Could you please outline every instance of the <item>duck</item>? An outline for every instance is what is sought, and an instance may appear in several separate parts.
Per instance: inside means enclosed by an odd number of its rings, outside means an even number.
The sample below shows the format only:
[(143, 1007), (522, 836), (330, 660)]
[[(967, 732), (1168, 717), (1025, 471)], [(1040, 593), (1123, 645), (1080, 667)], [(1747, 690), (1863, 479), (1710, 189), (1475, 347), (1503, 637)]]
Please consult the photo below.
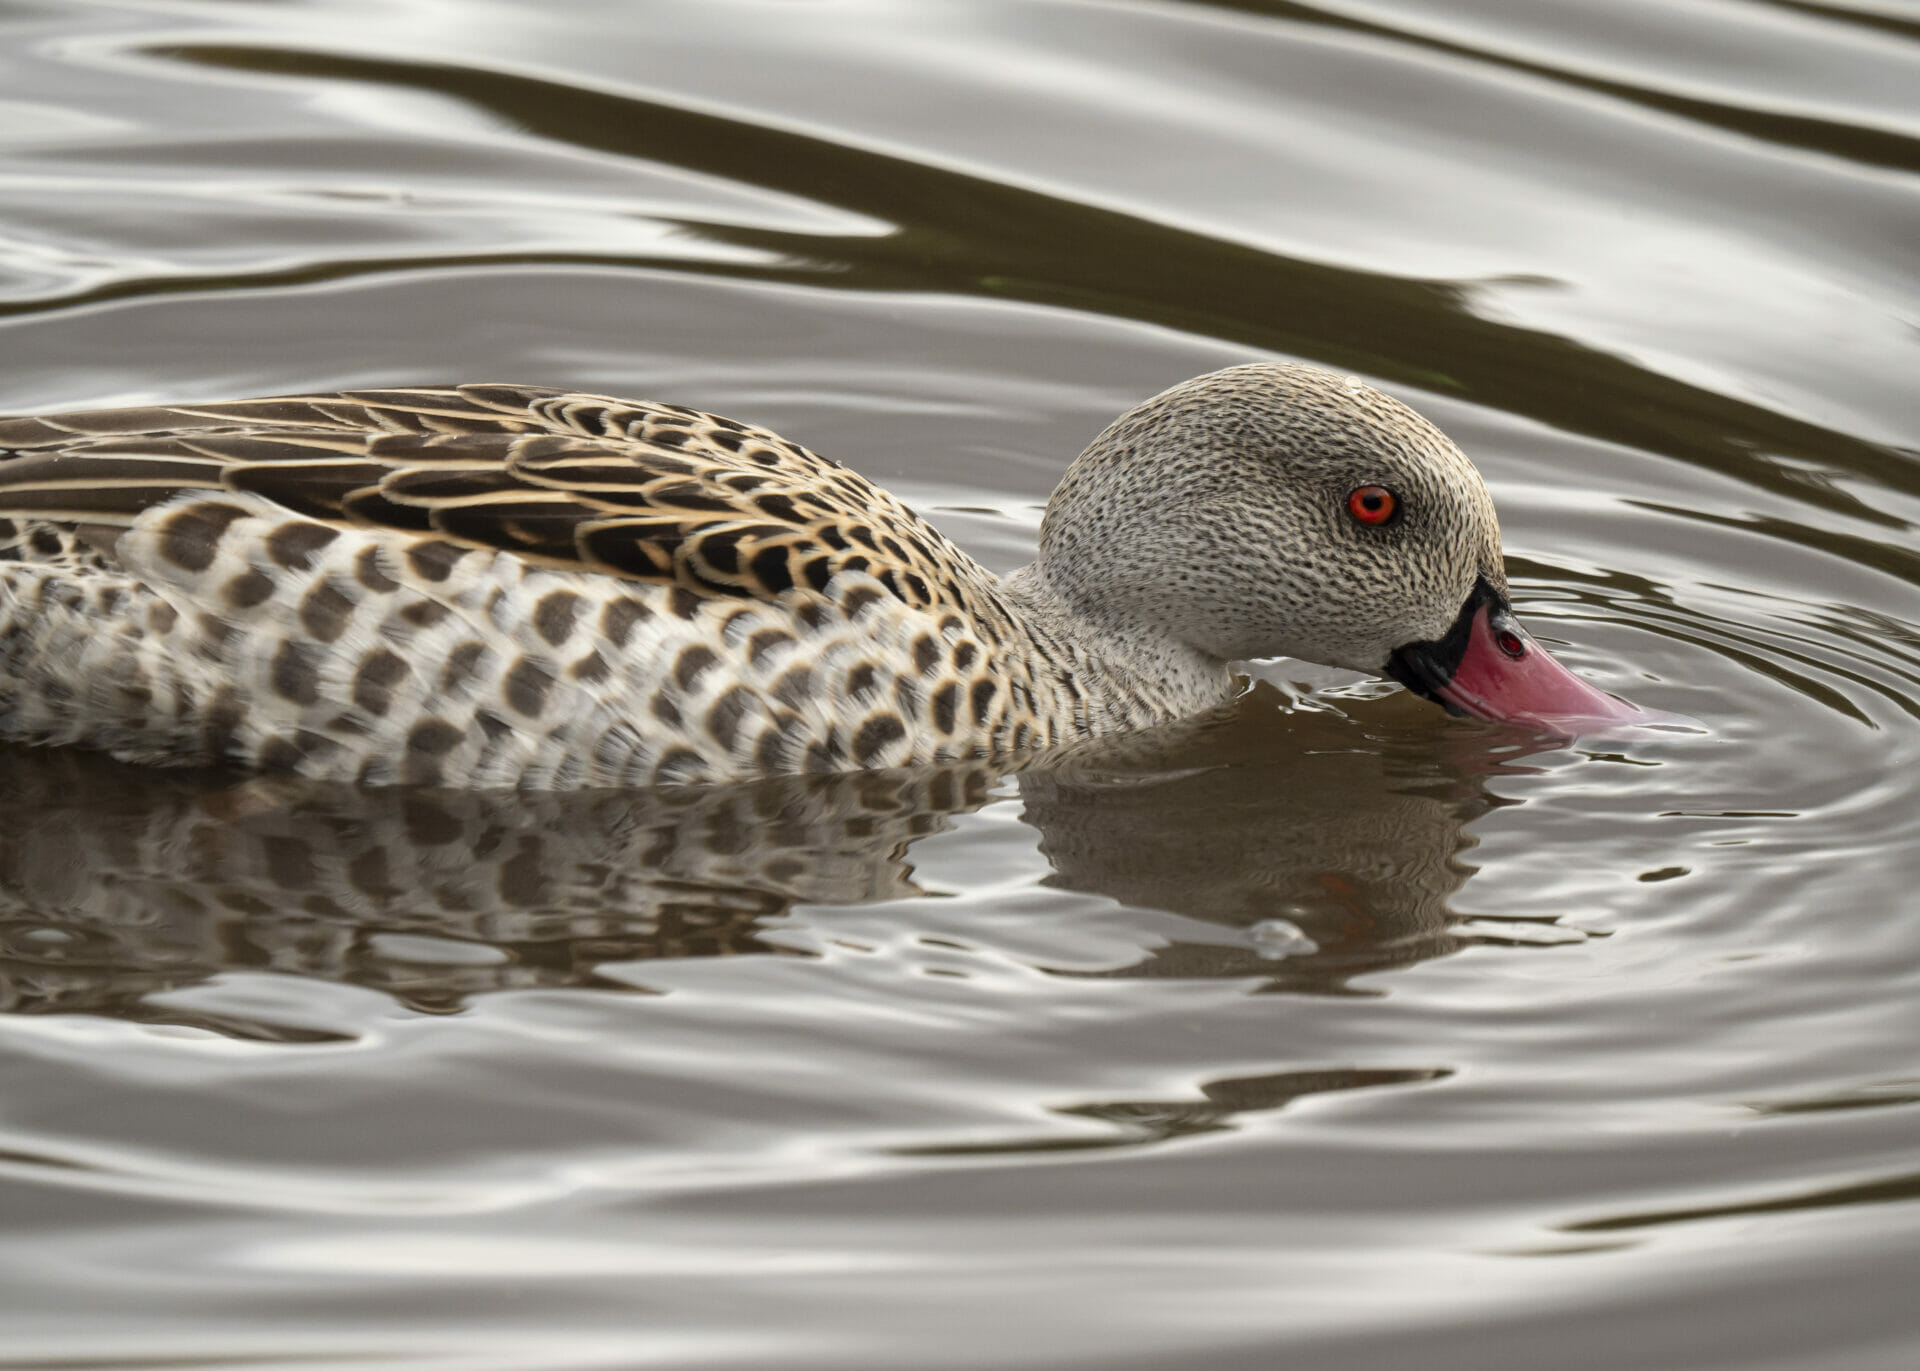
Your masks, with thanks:
[(997, 577), (879, 485), (765, 428), (681, 406), (506, 383), (411, 386), (0, 419), (0, 741), (97, 749), (137, 764), (233, 766), (369, 785), (552, 789), (676, 785), (1025, 756), (1073, 742), (1144, 730), (1227, 705), (1243, 684), (1234, 663), (1285, 656), (1389, 677), (1452, 712), (1570, 736), (1654, 716), (1587, 683), (1550, 657), (1514, 617), (1492, 497), (1468, 457), (1419, 413), (1359, 379), (1297, 363), (1258, 361), (1176, 384), (1117, 418), (1069, 465), (1045, 510), (1032, 563)]

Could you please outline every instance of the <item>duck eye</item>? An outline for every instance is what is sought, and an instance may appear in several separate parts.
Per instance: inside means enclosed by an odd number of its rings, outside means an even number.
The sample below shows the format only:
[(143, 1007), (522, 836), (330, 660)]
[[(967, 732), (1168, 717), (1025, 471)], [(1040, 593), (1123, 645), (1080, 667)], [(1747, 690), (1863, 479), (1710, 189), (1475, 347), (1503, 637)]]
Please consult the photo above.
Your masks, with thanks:
[(1347, 509), (1351, 516), (1360, 523), (1371, 526), (1384, 525), (1393, 518), (1398, 508), (1398, 498), (1387, 488), (1377, 485), (1367, 485), (1355, 489), (1347, 496)]
[(1495, 641), (1500, 650), (1510, 658), (1519, 659), (1525, 656), (1525, 645), (1519, 635), (1510, 629), (1501, 628), (1495, 632)]

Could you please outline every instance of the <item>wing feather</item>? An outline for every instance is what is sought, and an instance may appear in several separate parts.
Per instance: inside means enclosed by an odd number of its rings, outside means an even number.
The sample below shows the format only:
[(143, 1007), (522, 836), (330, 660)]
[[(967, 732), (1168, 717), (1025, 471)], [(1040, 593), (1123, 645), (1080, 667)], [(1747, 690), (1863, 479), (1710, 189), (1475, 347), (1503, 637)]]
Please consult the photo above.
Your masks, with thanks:
[(797, 589), (821, 591), (840, 570), (867, 570), (907, 603), (964, 610), (989, 624), (1001, 617), (990, 577), (930, 526), (864, 478), (765, 429), (681, 407), (510, 384), (391, 389), (0, 419), (0, 517), (125, 526), (145, 510), (184, 491), (228, 489), (264, 497), (301, 516), (335, 524), (386, 528), (506, 552), (546, 564), (674, 585), (701, 595), (773, 598)]

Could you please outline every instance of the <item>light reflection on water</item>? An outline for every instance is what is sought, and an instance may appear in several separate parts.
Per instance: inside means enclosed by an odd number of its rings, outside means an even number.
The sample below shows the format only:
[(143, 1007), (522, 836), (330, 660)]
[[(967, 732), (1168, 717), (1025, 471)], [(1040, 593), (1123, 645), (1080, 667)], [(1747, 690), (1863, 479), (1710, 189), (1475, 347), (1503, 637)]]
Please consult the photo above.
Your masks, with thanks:
[(74, 755), (0, 757), (0, 1140), (2, 1367), (67, 1364), (597, 1366), (1378, 1365), (1650, 1365), (1886, 1368), (1911, 1366), (1920, 926), (1913, 917), (1920, 645), (1914, 259), (1920, 21), (1903, 6), (1723, 0), (1709, 6), (1365, 3), (857, 4), (274, 6), (170, 2), (0, 10), (0, 408), (23, 409), (427, 380), (522, 380), (668, 398), (771, 424), (901, 490), (995, 569), (1017, 566), (1064, 461), (1116, 411), (1178, 378), (1268, 353), (1360, 370), (1429, 413), (1480, 460), (1500, 503), (1517, 595), (1541, 639), (1608, 689), (1704, 720), (1708, 738), (1565, 748), (1440, 716), (1394, 691), (1272, 663), (1221, 717), (1008, 775), (976, 767), (657, 795), (376, 794), (243, 777), (149, 774)]

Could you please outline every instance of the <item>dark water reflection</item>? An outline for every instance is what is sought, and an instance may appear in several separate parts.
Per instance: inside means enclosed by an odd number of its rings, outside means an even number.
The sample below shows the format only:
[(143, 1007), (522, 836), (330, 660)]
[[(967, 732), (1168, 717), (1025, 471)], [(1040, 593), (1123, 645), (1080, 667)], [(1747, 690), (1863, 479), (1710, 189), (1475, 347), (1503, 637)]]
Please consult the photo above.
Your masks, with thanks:
[(701, 789), (543, 794), (352, 788), (274, 777), (149, 772), (78, 753), (8, 752), (0, 823), (12, 840), (0, 853), (0, 1013), (98, 1013), (280, 1041), (323, 1041), (326, 1033), (170, 1007), (164, 994), (228, 972), (263, 971), (368, 987), (419, 1013), (457, 1012), (476, 994), (608, 985), (601, 964), (784, 952), (761, 934), (805, 924), (804, 904), (859, 905), (916, 896), (910, 845), (985, 805), (1005, 778), (1053, 873), (1046, 883), (1219, 927), (1217, 940), (1172, 941), (1109, 976), (1259, 978), (1268, 989), (1337, 992), (1354, 976), (1445, 954), (1490, 934), (1458, 935), (1448, 900), (1464, 880), (1465, 825), (1497, 803), (1481, 784), (1522, 749), (1453, 744), (1449, 723), (1403, 696), (1294, 712), (1268, 684), (1216, 720), (1048, 759), (1016, 776), (981, 765), (845, 776), (804, 776)]
[(1569, 749), (1436, 715), (1393, 691), (1277, 664), (1223, 717), (1003, 776), (972, 768), (680, 793), (506, 796), (350, 791), (8, 752), (0, 774), (0, 1365), (458, 1368), (1247, 1366), (1902, 1371), (1920, 1362), (1912, 1299), (1920, 1240), (1920, 597), (1920, 17), (1905, 0), (1023, 0), (351, 5), (332, 0), (0, 4), (0, 410), (42, 409), (455, 378), (559, 384), (680, 401), (772, 425), (896, 488), (996, 570), (1027, 560), (1040, 505), (1070, 455), (1120, 409), (1180, 378), (1261, 355), (1359, 370), (1435, 418), (1487, 472), (1528, 623), (1583, 675), (1711, 728), (1693, 742)]
[[(1559, 335), (1518, 328), (1472, 310), (1472, 293), (1453, 283), (1411, 280), (1299, 260), (981, 178), (751, 123), (495, 71), (274, 48), (169, 47), (147, 55), (193, 66), (334, 80), (452, 97), (514, 128), (575, 147), (713, 175), (830, 205), (892, 229), (832, 235), (681, 218), (660, 221), (676, 233), (747, 251), (747, 261), (707, 271), (756, 280), (854, 289), (942, 291), (1072, 308), (1097, 295), (1103, 312), (1436, 388), (1472, 393), (1484, 403), (1607, 440), (1662, 449), (1668, 455), (1872, 519), (1874, 510), (1841, 490), (1795, 481), (1792, 460), (1813, 458), (1910, 494), (1920, 494), (1920, 468), (1877, 445), (1683, 383)], [(421, 263), (413, 256), (334, 263), (271, 274), (126, 280), (58, 301), (72, 306), (165, 291), (308, 283)], [(481, 266), (504, 260), (635, 267), (672, 265), (674, 256), (583, 253), (443, 256), (439, 265)], [(1342, 25), (1338, 17), (1291, 4), (1271, 6), (1289, 16)], [(1920, 139), (1900, 140), (1911, 163), (1920, 165)], [(1443, 373), (1414, 359), (1445, 358)]]
[(1494, 935), (1487, 928), (1461, 935), (1449, 901), (1467, 878), (1459, 853), (1471, 843), (1465, 826), (1498, 804), (1484, 782), (1518, 764), (1528, 747), (1452, 737), (1447, 723), (1402, 696), (1347, 702), (1347, 711), (1287, 711), (1269, 686), (1251, 696), (1231, 726), (1202, 731), (1181, 752), (1135, 758), (1156, 761), (1162, 770), (1122, 769), (1125, 750), (1109, 747), (1104, 766), (1037, 770), (1020, 778), (1024, 820), (1038, 828), (1053, 884), (1246, 932), (1239, 944), (1177, 939), (1136, 965), (1103, 974), (1127, 977), (1252, 976), (1265, 989), (1336, 993), (1357, 976), (1438, 956)]

